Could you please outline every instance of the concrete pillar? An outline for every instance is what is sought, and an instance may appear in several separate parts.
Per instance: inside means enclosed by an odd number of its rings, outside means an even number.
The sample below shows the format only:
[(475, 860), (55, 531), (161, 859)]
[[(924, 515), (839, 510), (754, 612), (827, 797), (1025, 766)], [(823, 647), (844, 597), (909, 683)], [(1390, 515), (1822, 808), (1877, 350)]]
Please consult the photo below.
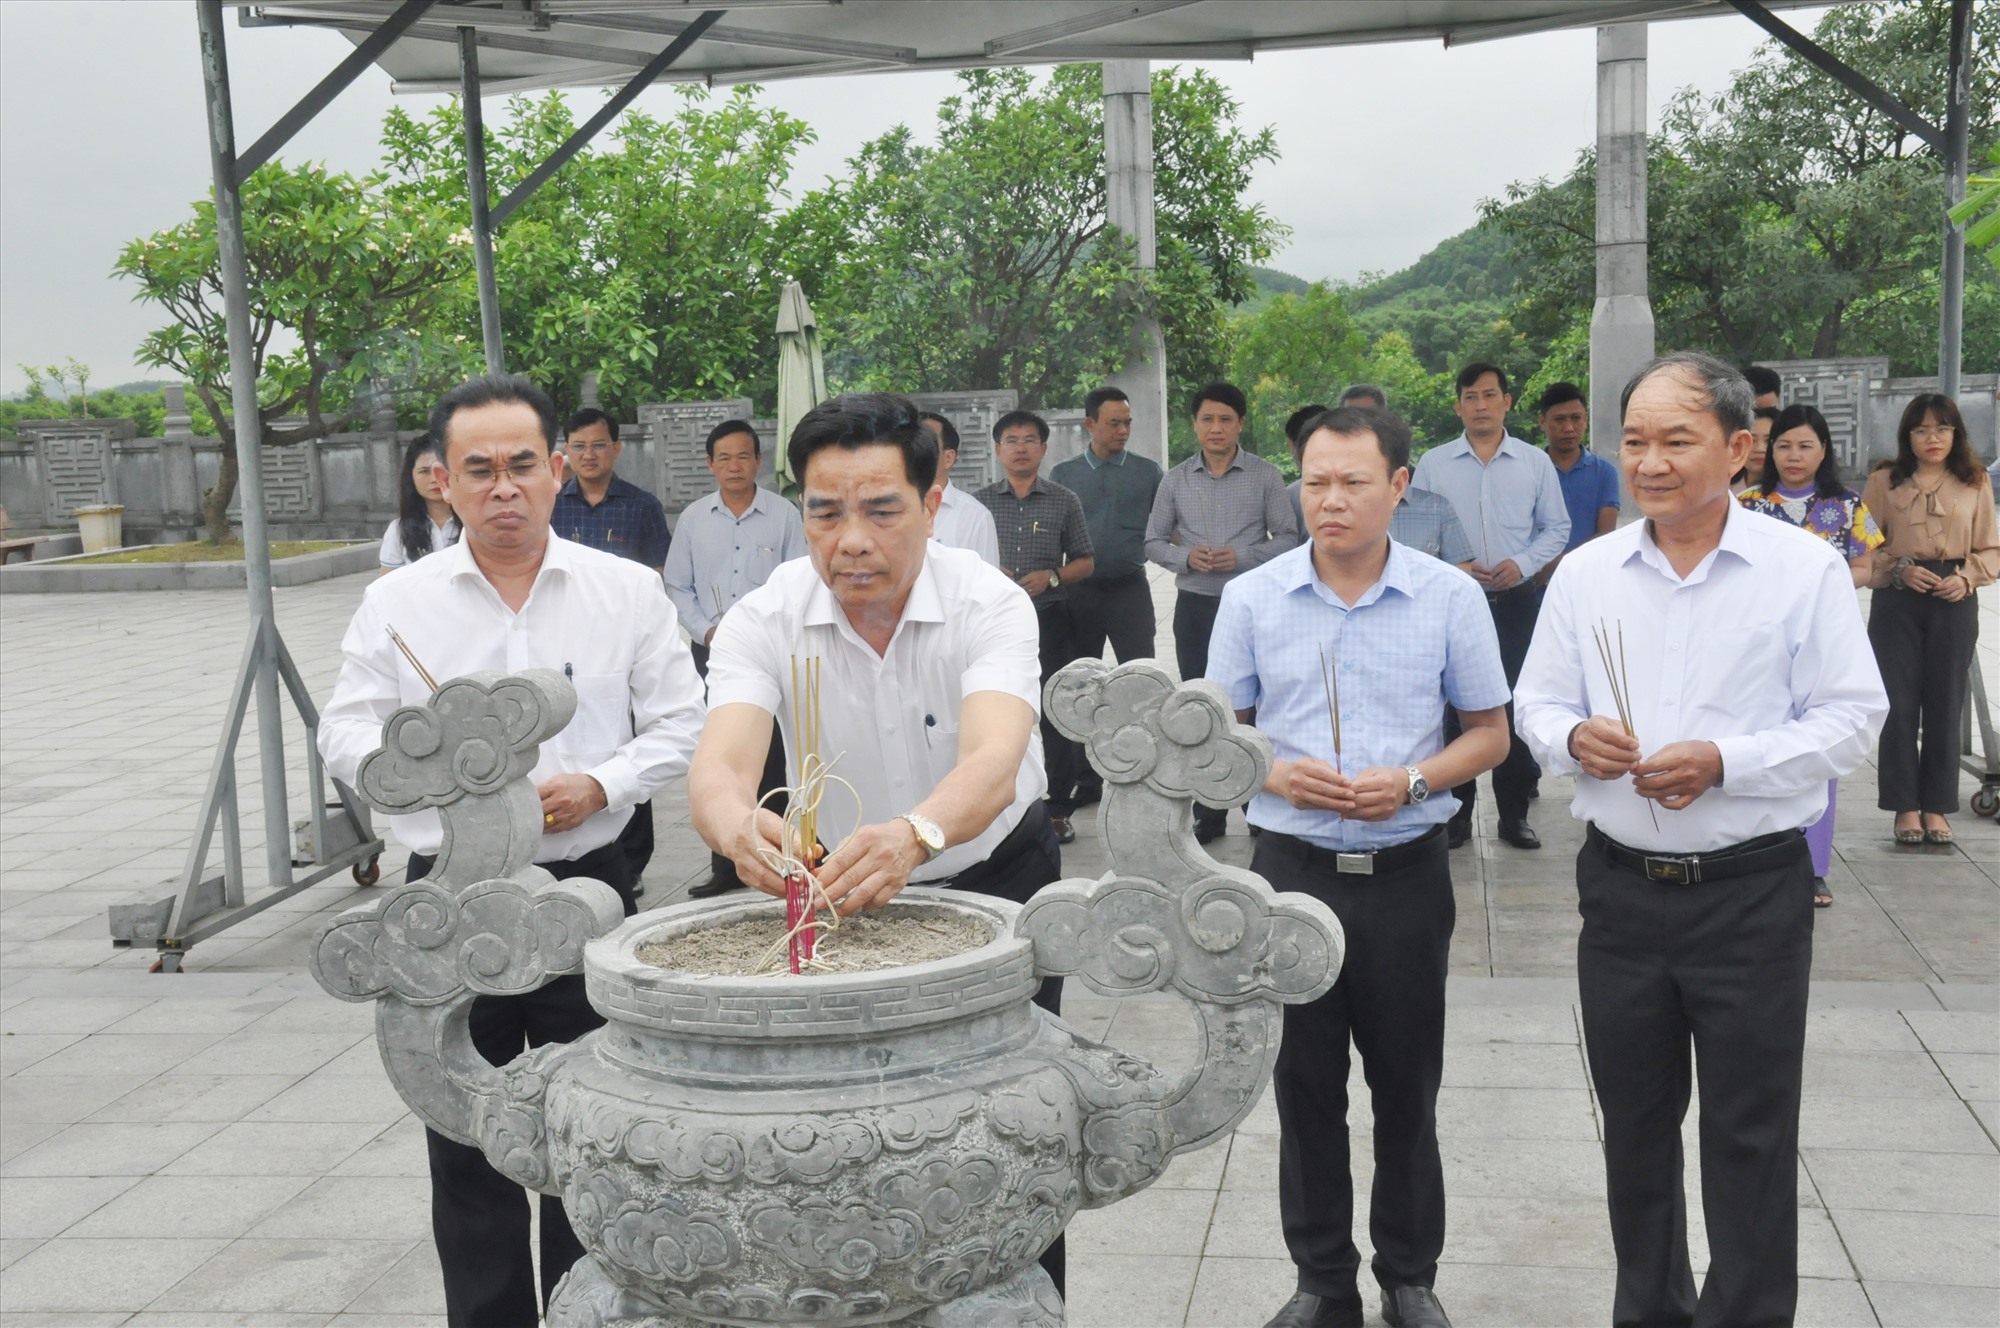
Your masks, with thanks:
[(368, 426), (365, 445), (369, 486), (367, 504), (371, 514), (394, 515), (398, 508), (401, 481), (402, 443), (398, 436), (395, 400), (386, 382), (378, 379), (373, 381)]
[(1596, 296), (1590, 330), (1591, 444), (1598, 453), (1615, 458), (1620, 442), (1618, 399), (1625, 383), (1655, 353), (1654, 322), (1648, 293), (1646, 23), (1637, 22), (1597, 28)]
[(163, 391), (165, 409), (160, 450), (162, 481), (162, 503), (161, 524), (170, 539), (190, 538), (202, 526), (201, 493), (196, 470), (191, 416), (187, 407), (184, 384), (165, 384)]
[[(1119, 60), (1102, 63), (1108, 221), (1135, 239), (1139, 266), (1150, 271), (1156, 263), (1154, 190), (1155, 184), (1149, 61)], [(1167, 400), (1166, 351), (1159, 321), (1143, 316), (1133, 327), (1122, 369), (1107, 381), (1128, 394), (1135, 421), (1129, 446), (1165, 467), (1170, 404)]]

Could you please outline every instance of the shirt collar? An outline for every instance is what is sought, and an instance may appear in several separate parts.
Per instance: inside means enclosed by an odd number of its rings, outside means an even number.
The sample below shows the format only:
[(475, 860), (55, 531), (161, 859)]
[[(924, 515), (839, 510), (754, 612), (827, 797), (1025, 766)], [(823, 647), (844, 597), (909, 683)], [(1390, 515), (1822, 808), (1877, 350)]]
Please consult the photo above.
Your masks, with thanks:
[[(1496, 460), (1502, 455), (1524, 457), (1530, 449), (1530, 445), (1508, 432), (1503, 432), (1503, 437), (1495, 455)], [(1448, 456), (1465, 456), (1477, 460), (1477, 456), (1467, 436), (1462, 433), (1459, 437), (1443, 447), (1450, 449)]]
[[(573, 566), (575, 544), (560, 537), (552, 528), (547, 530), (544, 554), (536, 579), (537, 586), (544, 575), (553, 572), (568, 576)], [(445, 549), (430, 556), (447, 558), (448, 577), (454, 580), (469, 575), (485, 583), (486, 578), (472, 555), (469, 539), (461, 538)]]
[(719, 490), (713, 491), (700, 502), (701, 510), (723, 514), (733, 520), (744, 520), (755, 514), (768, 513), (767, 495), (776, 496), (759, 484), (754, 488), (752, 502), (741, 517), (737, 517), (725, 504)]
[[(1358, 609), (1375, 602), (1387, 590), (1394, 590), (1408, 598), (1413, 598), (1411, 553), (1391, 538), (1385, 567), (1378, 579), (1351, 608)], [(1283, 589), (1288, 593), (1309, 587), (1324, 600), (1334, 601), (1333, 594), (1318, 577), (1312, 556), (1312, 543), (1308, 541), (1273, 562), (1283, 569)]]
[[(615, 498), (622, 497), (637, 487), (614, 474), (609, 481), (604, 500), (608, 502)], [(588, 499), (583, 495), (578, 477), (572, 474), (559, 491), (559, 497), (572, 497), (588, 504)]]
[(1096, 470), (1108, 465), (1114, 465), (1122, 467), (1126, 461), (1129, 448), (1122, 448), (1109, 460), (1100, 461), (1092, 449), (1087, 444), (1083, 453), (1087, 463), (1092, 470)]
[[(1239, 442), (1233, 455), (1229, 466), (1225, 468), (1224, 474), (1240, 469), (1247, 469), (1245, 448)], [(1198, 446), (1196, 451), (1185, 464), (1192, 470), (1207, 472), (1206, 458)], [(1212, 475), (1211, 478), (1219, 478)]]
[[(943, 602), (935, 576), (936, 542), (926, 540), (923, 565), (909, 593), (895, 633), (891, 637), (892, 646), (908, 622), (945, 622)], [(803, 610), (802, 626), (833, 626), (859, 638), (824, 578), (815, 566), (815, 575)]]
[(1732, 499), (1725, 514), (1725, 523), (1717, 548), (1704, 557), (1685, 579), (1680, 577), (1654, 539), (1650, 520), (1642, 519), (1634, 524), (1638, 527), (1637, 543), (1626, 561), (1635, 557), (1676, 583), (1695, 584), (1703, 581), (1719, 556), (1726, 553), (1748, 566), (1757, 563), (1756, 533), (1765, 528), (1750, 523), (1768, 519)]

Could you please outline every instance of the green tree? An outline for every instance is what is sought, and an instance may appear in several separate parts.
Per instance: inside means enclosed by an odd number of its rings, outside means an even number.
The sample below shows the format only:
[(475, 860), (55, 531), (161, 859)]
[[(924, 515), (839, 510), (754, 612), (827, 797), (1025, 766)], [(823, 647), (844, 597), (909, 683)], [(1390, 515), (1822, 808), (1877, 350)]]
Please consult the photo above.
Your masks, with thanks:
[[(434, 214), (412, 202), (390, 203), (377, 190), (378, 179), (332, 173), (317, 165), (291, 168), (273, 162), (256, 171), (242, 190), (253, 370), (258, 386), (259, 417), (266, 445), (294, 444), (325, 436), (366, 413), (372, 384), (397, 379), (413, 361), (410, 330), (427, 326), (441, 290), (447, 231)], [(172, 370), (187, 380), (223, 439), (219, 477), (202, 499), (209, 539), (219, 542), (230, 537), (227, 509), (238, 480), (227, 336), (213, 202), (197, 202), (191, 220), (126, 245), (113, 271), (138, 283), (138, 298), (161, 306), (173, 321), (146, 337), (136, 353), (140, 362)], [(273, 429), (279, 419), (296, 415), (304, 422)]]
[(1015, 389), (1028, 401), (1047, 405), (1075, 399), (1119, 367), (1134, 319), (1149, 311), (1161, 320), (1175, 387), (1218, 373), (1228, 361), (1223, 311), (1251, 293), (1251, 265), (1267, 256), (1283, 229), (1242, 197), (1255, 164), (1275, 157), (1272, 134), (1239, 128), (1236, 105), (1208, 74), (1168, 69), (1153, 74), (1157, 269), (1149, 278), (1135, 266), (1132, 242), (1109, 224), (1104, 175), (1101, 71), (1097, 65), (1059, 66), (1040, 82), (1022, 68), (961, 73), (962, 91), (939, 105), (936, 147), (922, 145), (902, 126), (871, 142), (851, 161), (851, 178), (808, 196), (800, 210), (851, 236), (821, 311), (830, 316), (829, 374), (850, 384), (907, 390)]
[(1319, 281), (1300, 294), (1281, 294), (1232, 322), (1229, 376), (1250, 398), (1250, 422), (1244, 442), (1289, 471), (1293, 464), (1281, 426), (1292, 411), (1311, 403), (1332, 404), (1346, 386), (1362, 379), (1368, 368), (1368, 346), (1340, 292)]
[[(603, 144), (580, 152), (509, 217), (494, 239), (506, 364), (540, 384), (566, 410), (575, 404), (583, 374), (595, 371), (606, 407), (628, 411), (645, 401), (747, 396), (767, 405), (775, 401), (776, 305), (783, 282), (796, 276), (815, 294), (814, 231), (782, 216), (793, 156), (813, 136), (805, 122), (756, 103), (754, 87), (742, 86), (720, 99), (699, 88), (682, 89), (679, 109), (665, 118), (628, 110)], [(420, 118), (392, 109), (382, 135), (391, 193), (463, 218), (467, 209), (461, 110), (452, 102)], [(487, 123), (489, 180), (502, 192), (546, 159), (576, 126), (566, 97), (510, 98), (505, 116)], [(457, 255), (442, 321), (467, 369), (482, 364), (475, 276), (468, 246)]]

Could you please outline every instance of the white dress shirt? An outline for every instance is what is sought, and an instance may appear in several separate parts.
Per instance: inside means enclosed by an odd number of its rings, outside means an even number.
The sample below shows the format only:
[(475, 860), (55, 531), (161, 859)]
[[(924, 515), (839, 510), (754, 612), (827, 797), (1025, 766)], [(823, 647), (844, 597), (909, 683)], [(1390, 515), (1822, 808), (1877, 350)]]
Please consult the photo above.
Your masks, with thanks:
[(1507, 434), (1491, 460), (1482, 463), (1464, 435), (1430, 450), (1418, 461), (1411, 483), (1450, 500), (1472, 545), (1476, 562), (1489, 569), (1511, 558), (1526, 581), (1564, 552), (1568, 542), (1570, 522), (1559, 473), (1544, 451)]
[[(439, 684), (480, 670), (512, 673), (543, 667), (569, 674), (577, 693), (577, 710), (569, 725), (543, 745), (531, 778), (538, 783), (560, 773), (587, 773), (602, 787), (608, 806), (568, 833), (546, 835), (538, 862), (569, 861), (613, 841), (634, 807), (685, 773), (703, 723), (703, 689), (657, 574), (643, 565), (564, 540), (550, 532), (542, 566), (520, 612), (509, 609), (479, 569), (463, 541), (371, 583), (343, 638), (343, 667), (321, 718), (318, 746), (331, 774), (352, 785), (364, 758), (381, 745), (382, 724), (397, 707), (428, 702), (430, 691), (387, 634), (392, 626)], [(417, 853), (434, 855), (443, 833), (435, 810), (387, 818), (400, 842)]]
[[(401, 537), (400, 520), (392, 520), (386, 529), (378, 556), (379, 565), (385, 569), (401, 568), (410, 562)], [(426, 520), (431, 542), (427, 553), (434, 553), (454, 543), (459, 535), (459, 526), (456, 516), (451, 516), (442, 524)]]
[(692, 641), (702, 642), (728, 608), (763, 583), (780, 564), (807, 555), (800, 510), (779, 494), (759, 486), (750, 505), (740, 517), (724, 503), (719, 492), (694, 502), (682, 514), (676, 524), (663, 571), (667, 594)]
[(970, 550), (996, 569), (1000, 566), (996, 524), (990, 510), (970, 493), (947, 481), (943, 488), (941, 502), (933, 521), (933, 539), (946, 547)]
[[(957, 764), (962, 701), (975, 692), (1000, 692), (1025, 701), (1040, 714), (1039, 626), (1028, 594), (976, 555), (932, 542), (885, 655), (878, 655), (856, 632), (810, 559), (788, 562), (726, 615), (712, 644), (708, 678), (710, 707), (746, 702), (774, 715), (785, 734), (791, 783), (799, 778), (793, 731), (792, 661), (820, 658), (821, 758), (860, 795), (858, 821), (853, 800), (838, 785), (828, 792), (821, 811), (822, 838), (830, 850), (855, 827), (891, 820), (927, 799)], [(1047, 789), (1038, 725), (1016, 774), (1013, 801), (982, 834), (948, 849), (912, 874), (913, 881), (941, 881), (985, 860)]]
[[(1554, 573), (1515, 693), (1516, 729), (1547, 772), (1577, 776), (1572, 813), (1627, 846), (1664, 852), (1706, 852), (1814, 822), (1825, 810), (1827, 782), (1859, 768), (1872, 748), (1887, 711), (1887, 700), (1855, 598), (1849, 569), (1829, 545), (1812, 534), (1730, 503), (1720, 546), (1680, 579), (1641, 520), (1571, 550)], [(1571, 730), (1593, 714), (1618, 717), (1609, 679), (1591, 628), (1606, 627), (1628, 680), (1632, 724), (1646, 757), (1679, 740), (1711, 740), (1721, 752), (1724, 780), (1681, 811), (1668, 810), (1637, 796), (1629, 776), (1608, 782), (1585, 775), (1567, 747)]]

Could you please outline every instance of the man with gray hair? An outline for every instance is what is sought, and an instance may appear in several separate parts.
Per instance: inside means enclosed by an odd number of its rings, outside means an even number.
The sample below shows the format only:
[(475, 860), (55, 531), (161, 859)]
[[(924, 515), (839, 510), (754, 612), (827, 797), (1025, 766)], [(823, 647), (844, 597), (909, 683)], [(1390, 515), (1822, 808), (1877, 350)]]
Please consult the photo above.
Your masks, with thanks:
[[(1617, 1267), (1614, 1324), (1791, 1324), (1797, 1302), (1797, 1150), (1812, 926), (1811, 860), (1801, 830), (1826, 810), (1826, 784), (1866, 761), (1888, 708), (1883, 683), (1868, 651), (1848, 569), (1828, 544), (1803, 530), (1740, 508), (1728, 487), (1751, 447), (1752, 388), (1736, 370), (1706, 355), (1683, 351), (1648, 363), (1623, 391), (1621, 471), (1644, 519), (1572, 549), (1554, 574), (1514, 696), (1518, 733), (1549, 773), (1578, 776), (1572, 811), (1589, 826), (1576, 868), (1580, 915), (1578, 977), (1589, 1065), (1602, 1110), (1610, 1217)], [(1698, 1298), (1688, 1252), (1681, 1129), (1691, 1092), (1690, 1048), (1700, 1064), (1701, 1175), (1711, 1261)]]

